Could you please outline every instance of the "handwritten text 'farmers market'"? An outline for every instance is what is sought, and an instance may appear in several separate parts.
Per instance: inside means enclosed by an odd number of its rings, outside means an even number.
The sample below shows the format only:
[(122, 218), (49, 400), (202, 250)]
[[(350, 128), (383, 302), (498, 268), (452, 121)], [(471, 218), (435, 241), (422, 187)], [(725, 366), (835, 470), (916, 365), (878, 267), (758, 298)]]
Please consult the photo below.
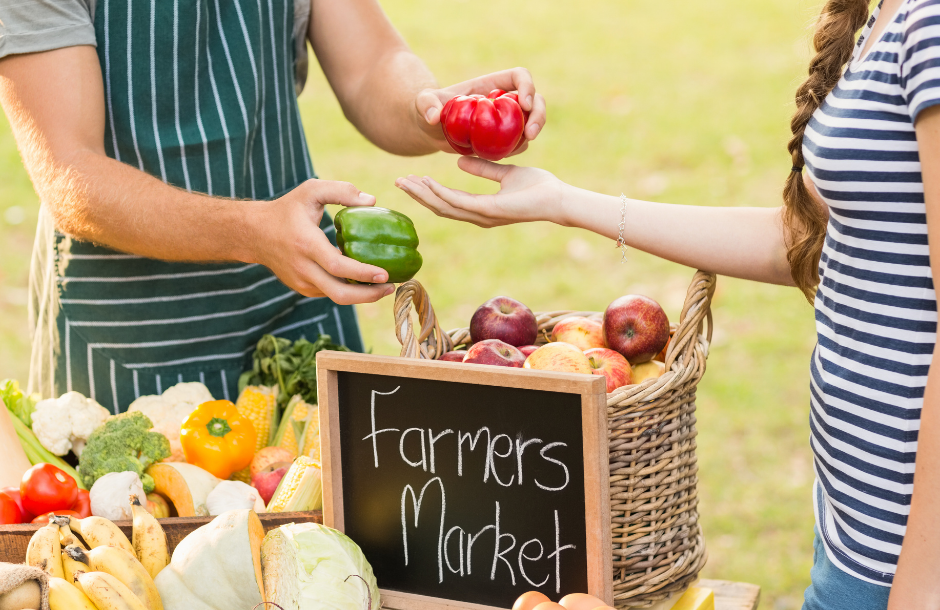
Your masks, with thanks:
[[(429, 428), (388, 428), (378, 429), (376, 422), (376, 398), (396, 393), (400, 387), (388, 392), (371, 391), (371, 432), (361, 440), (372, 443), (375, 469), (380, 467), (378, 447), (379, 434), (399, 433), (399, 457), (410, 466), (436, 475), (436, 444), (447, 435), (456, 435), (457, 476), (472, 476), (463, 469), (464, 452), (474, 452), (482, 439), (481, 449), (486, 453), (482, 477), (483, 483), (493, 482), (504, 487), (524, 484), (523, 455), (527, 449), (558, 469), (558, 475), (554, 481), (532, 480), (535, 486), (550, 493), (565, 490), (570, 481), (569, 469), (562, 461), (551, 456), (552, 450), (568, 446), (562, 442), (546, 442), (539, 438), (523, 439), (520, 434), (514, 439), (504, 433), (494, 435), (486, 426), (472, 432), (448, 429), (435, 432)], [(414, 518), (414, 528), (418, 527), (419, 515), (426, 490), (436, 484), (440, 489), (441, 511), (437, 547), (439, 582), (443, 582), (445, 569), (462, 577), (472, 573), (472, 548), (477, 539), (488, 531), (494, 532), (495, 544), (492, 560), (486, 562), (490, 572), (490, 580), (494, 580), (501, 561), (515, 586), (517, 574), (533, 587), (541, 587), (548, 583), (551, 574), (539, 581), (533, 571), (545, 573), (528, 564), (544, 559), (554, 562), (554, 590), (561, 591), (561, 551), (576, 549), (574, 545), (562, 545), (558, 511), (554, 510), (554, 540), (546, 541), (549, 547), (536, 537), (518, 545), (515, 535), (502, 530), (500, 522), (500, 503), (496, 500), (494, 522), (471, 534), (457, 525), (445, 531), (446, 511), (446, 494), (440, 476), (434, 476), (418, 492), (409, 484), (404, 487), (401, 498), (401, 516), (405, 566), (409, 561), (408, 527), (406, 516), (410, 505)], [(506, 477), (509, 468), (503, 467), (502, 478), (497, 472), (496, 459), (512, 461), (512, 476)]]

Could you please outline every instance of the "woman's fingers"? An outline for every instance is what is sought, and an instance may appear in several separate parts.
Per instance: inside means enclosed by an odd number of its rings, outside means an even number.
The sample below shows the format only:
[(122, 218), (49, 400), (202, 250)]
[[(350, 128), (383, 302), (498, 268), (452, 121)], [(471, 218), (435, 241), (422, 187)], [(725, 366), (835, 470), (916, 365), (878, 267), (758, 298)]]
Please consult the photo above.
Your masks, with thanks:
[(484, 178), (492, 181), (501, 182), (504, 177), (513, 166), (509, 165), (499, 164), (476, 157), (462, 156), (458, 160), (458, 167), (462, 170), (472, 175)]
[[(415, 176), (411, 175), (407, 178), (400, 178), (396, 181), (396, 185), (419, 203), (439, 216), (471, 223), (483, 227), (493, 227), (496, 223), (492, 219), (454, 205), (439, 196), (425, 183)], [(445, 190), (455, 193), (450, 188)]]

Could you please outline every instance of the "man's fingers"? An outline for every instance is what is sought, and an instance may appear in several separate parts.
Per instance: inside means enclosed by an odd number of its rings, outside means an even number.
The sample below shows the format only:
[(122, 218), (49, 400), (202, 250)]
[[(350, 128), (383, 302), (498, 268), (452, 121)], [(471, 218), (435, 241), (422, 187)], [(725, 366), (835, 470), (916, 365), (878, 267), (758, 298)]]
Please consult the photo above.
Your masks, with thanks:
[(439, 123), (442, 108), (444, 104), (439, 94), (432, 90), (427, 89), (422, 91), (416, 96), (415, 101), (416, 109), (419, 115), (424, 118), (429, 125), (435, 125)]
[(537, 94), (534, 97), (534, 101), (524, 133), (527, 140), (534, 140), (543, 128), (547, 119), (547, 110), (545, 101), (543, 95)]
[(499, 164), (476, 157), (462, 156), (458, 160), (458, 167), (467, 173), (493, 181), (500, 182), (512, 166)]
[(316, 231), (311, 236), (310, 246), (307, 255), (332, 276), (343, 279), (351, 279), (359, 282), (381, 284), (388, 281), (388, 273), (383, 269), (374, 265), (368, 265), (342, 255), (337, 248), (333, 246), (322, 232)]
[(351, 284), (332, 276), (321, 267), (311, 261), (309, 266), (305, 269), (302, 278), (314, 288), (325, 295), (337, 304), (346, 305), (375, 302), (394, 292), (394, 286), (390, 284), (362, 285)]
[(517, 91), (520, 103), (524, 111), (532, 111), (534, 106), (535, 99), (535, 86), (530, 72), (526, 68), (519, 67), (511, 70), (510, 72), (512, 83), (512, 88)]
[(312, 201), (321, 205), (368, 206), (374, 205), (376, 200), (374, 196), (362, 192), (352, 184), (347, 182), (312, 179), (307, 181), (298, 187), (307, 202)]

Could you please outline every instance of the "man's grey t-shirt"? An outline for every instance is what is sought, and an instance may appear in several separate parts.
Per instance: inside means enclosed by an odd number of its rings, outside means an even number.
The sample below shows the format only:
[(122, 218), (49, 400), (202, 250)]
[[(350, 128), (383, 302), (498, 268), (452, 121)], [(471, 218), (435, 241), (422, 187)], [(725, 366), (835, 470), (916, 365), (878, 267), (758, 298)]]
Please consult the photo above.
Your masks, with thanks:
[(0, 3), (0, 58), (9, 55), (38, 52), (79, 45), (96, 45), (96, 40), (92, 17), (96, 0), (5, 0)]
[[(96, 40), (93, 17), (97, 0), (0, 0), (0, 59), (9, 55), (39, 52), (80, 45), (96, 45)], [(295, 83), (298, 96), (305, 83), (307, 74), (306, 32), (310, 16), (310, 1), (294, 1), (294, 21), (293, 36), (295, 48)]]

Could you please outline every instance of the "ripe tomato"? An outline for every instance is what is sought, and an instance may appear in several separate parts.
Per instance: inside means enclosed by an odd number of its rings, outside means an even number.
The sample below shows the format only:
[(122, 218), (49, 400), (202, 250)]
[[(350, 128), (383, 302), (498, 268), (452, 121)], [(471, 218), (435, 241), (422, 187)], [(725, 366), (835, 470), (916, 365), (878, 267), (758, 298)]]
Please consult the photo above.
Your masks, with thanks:
[(14, 499), (5, 493), (0, 492), (0, 525), (17, 524), (22, 522), (22, 514)]
[(77, 512), (83, 518), (91, 516), (90, 501), (90, 496), (88, 491), (79, 489), (78, 492), (77, 498), (73, 506), (71, 507), (73, 511)]
[(30, 522), (36, 524), (47, 524), (52, 516), (66, 516), (78, 518), (83, 518), (80, 514), (73, 510), (56, 510), (37, 516)]
[(21, 523), (25, 523), (30, 521), (35, 517), (23, 507), (21, 494), (19, 487), (11, 487), (0, 488), (0, 492), (5, 493), (15, 501), (20, 511), (21, 517)]
[(23, 505), (26, 510), (35, 515), (40, 515), (59, 509), (66, 509), (74, 505), (78, 494), (78, 488), (74, 479), (59, 468), (47, 463), (43, 463), (35, 465), (25, 472), (21, 481), (20, 489)]

